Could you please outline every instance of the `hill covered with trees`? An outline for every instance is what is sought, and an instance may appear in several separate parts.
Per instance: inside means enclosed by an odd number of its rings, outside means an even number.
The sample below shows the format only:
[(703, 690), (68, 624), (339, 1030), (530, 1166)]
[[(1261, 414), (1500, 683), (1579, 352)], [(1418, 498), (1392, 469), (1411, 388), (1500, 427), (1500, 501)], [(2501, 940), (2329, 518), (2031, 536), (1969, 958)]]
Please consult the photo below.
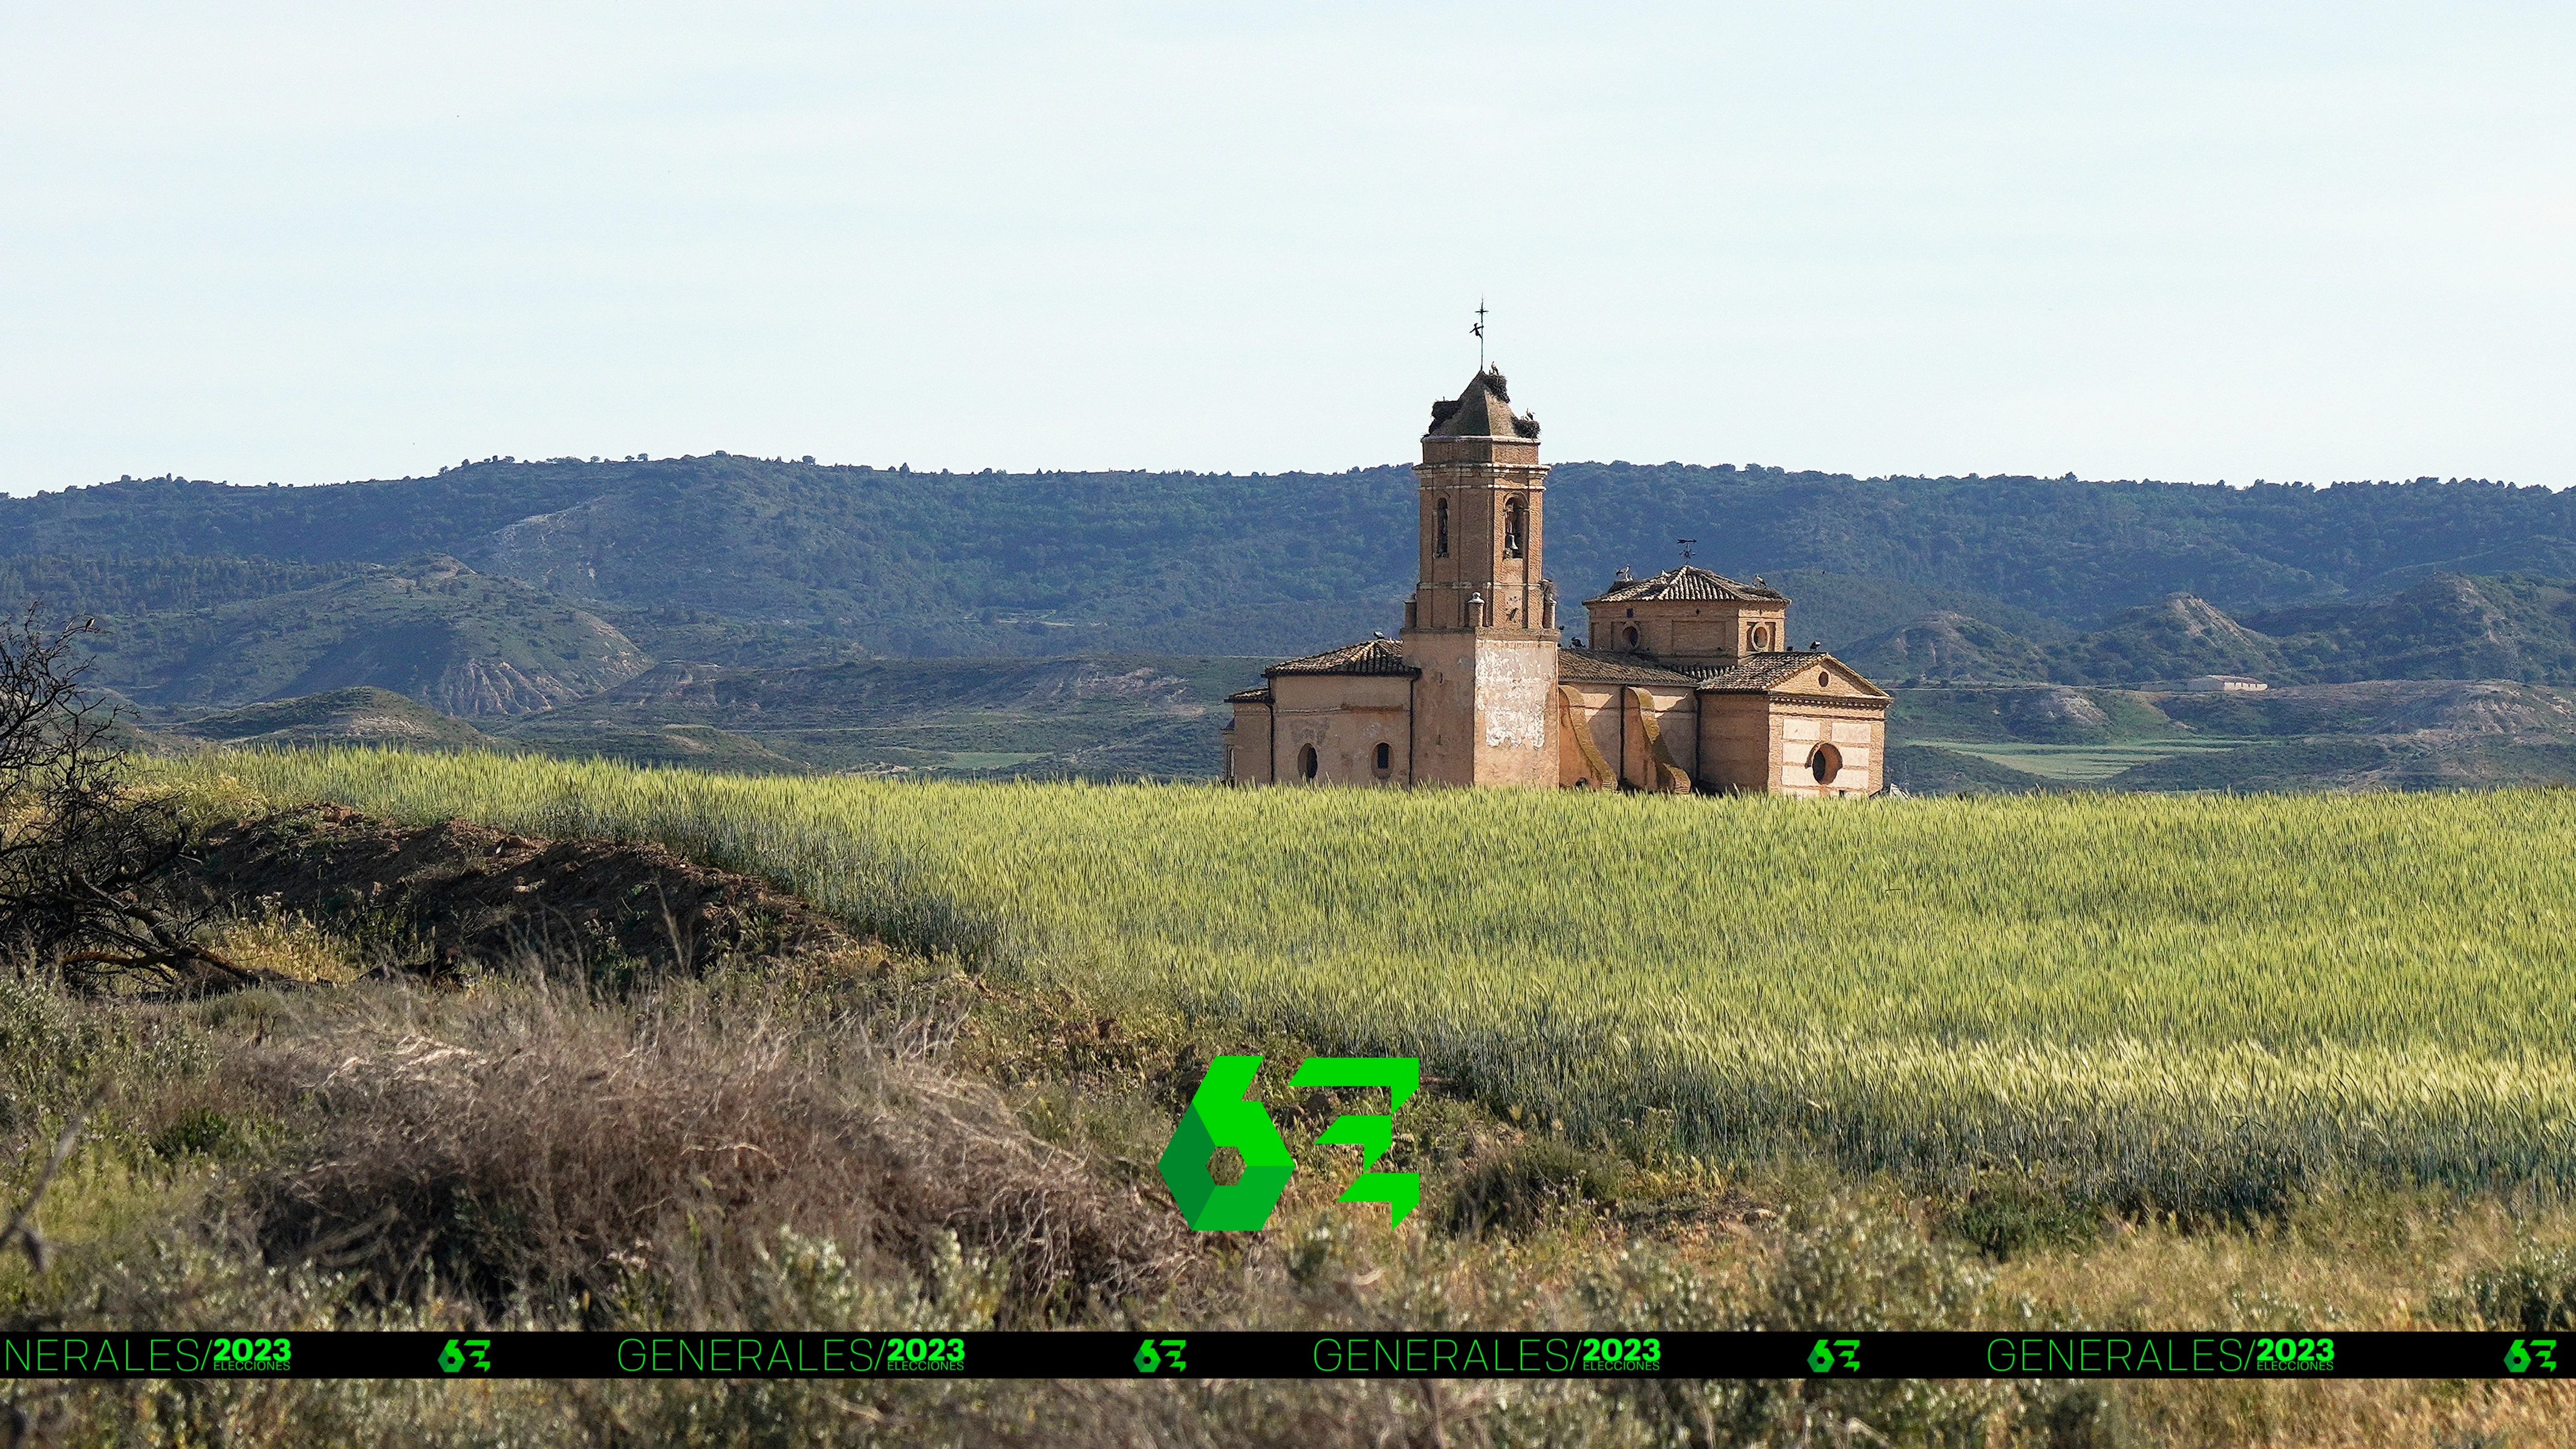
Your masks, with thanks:
[[(1413, 571), (1413, 484), (1404, 467), (1268, 476), (1145, 473), (933, 474), (719, 455), (659, 461), (486, 461), (424, 477), (301, 488), (235, 487), (164, 476), (0, 501), (0, 590), (104, 623), (95, 681), (181, 725), (215, 711), (322, 694), (315, 722), (213, 721), (218, 735), (328, 735), (417, 725), (345, 691), (386, 690), (459, 716), (505, 747), (777, 773), (813, 771), (1194, 776), (1213, 770), (1222, 697), (1271, 661), (1395, 627)], [(1796, 602), (1791, 625), (1917, 701), (1974, 683), (1966, 716), (1899, 720), (1912, 789), (2082, 784), (2179, 788), (2223, 766), (2212, 750), (2259, 749), (2280, 778), (2388, 785), (2558, 777), (2573, 746), (2518, 715), (2492, 728), (2197, 719), (2195, 696), (2124, 694), (2207, 673), (2250, 673), (2293, 691), (2378, 679), (2576, 683), (2575, 498), (2479, 481), (2228, 487), (2025, 478), (1860, 478), (1753, 467), (1566, 463), (1550, 480), (1548, 563), (1569, 602), (1595, 592), (1617, 567), (1660, 568), (1692, 537), (1700, 563), (1782, 587)], [(2010, 722), (2010, 740), (1959, 737), (1960, 720)]]
[[(203, 710), (359, 687), (372, 687), (411, 697), (453, 716), (527, 714), (604, 690), (649, 668), (652, 662), (612, 624), (517, 580), (476, 572), (443, 555), (427, 555), (398, 566), (361, 566), (325, 583), (192, 610), (114, 612), (91, 646), (95, 681), (140, 704), (183, 710)], [(66, 614), (102, 612), (58, 605)]]
[[(307, 568), (400, 561), (433, 551), (580, 602), (660, 658), (716, 658), (792, 647), (894, 656), (1176, 652), (1287, 656), (1393, 627), (1414, 569), (1411, 472), (1390, 465), (1335, 474), (925, 473), (716, 455), (650, 462), (484, 461), (428, 477), (307, 487), (236, 487), (164, 476), (0, 501), (0, 555), (68, 560), (219, 558)], [(1549, 570), (1577, 601), (1619, 569), (1666, 566), (1679, 536), (1697, 538), (1699, 563), (1794, 584), (1794, 629), (1849, 641), (1949, 609), (2023, 634), (2087, 630), (2181, 590), (2235, 616), (2391, 594), (2437, 573), (2576, 577), (2576, 496), (2476, 480), (2222, 486), (2013, 477), (1874, 478), (1761, 467), (1560, 463), (1549, 480)]]

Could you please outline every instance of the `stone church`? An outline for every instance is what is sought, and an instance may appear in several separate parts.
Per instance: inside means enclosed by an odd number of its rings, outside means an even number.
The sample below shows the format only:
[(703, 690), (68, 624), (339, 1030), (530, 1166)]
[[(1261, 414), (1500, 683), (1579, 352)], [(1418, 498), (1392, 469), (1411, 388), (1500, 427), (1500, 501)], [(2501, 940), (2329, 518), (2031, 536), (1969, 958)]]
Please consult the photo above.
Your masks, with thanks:
[(1543, 571), (1545, 474), (1535, 418), (1512, 412), (1505, 377), (1487, 368), (1453, 401), (1435, 402), (1418, 467), (1419, 576), (1397, 640), (1381, 637), (1266, 668), (1264, 686), (1228, 696), (1235, 714), (1223, 734), (1227, 781), (1238, 784), (1518, 786), (1865, 798), (1884, 785), (1884, 719), (1891, 697), (1826, 652), (1788, 648), (1786, 596), (1687, 564), (1643, 580), (1622, 574), (1584, 606), (1589, 647), (1561, 647), (1558, 593)]

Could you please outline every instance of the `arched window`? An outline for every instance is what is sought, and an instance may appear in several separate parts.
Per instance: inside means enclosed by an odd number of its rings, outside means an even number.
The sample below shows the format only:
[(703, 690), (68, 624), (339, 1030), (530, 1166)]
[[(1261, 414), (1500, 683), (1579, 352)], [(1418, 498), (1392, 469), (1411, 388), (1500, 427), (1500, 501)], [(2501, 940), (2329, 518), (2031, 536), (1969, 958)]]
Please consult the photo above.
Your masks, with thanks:
[(1449, 556), (1449, 504), (1445, 498), (1435, 502), (1435, 524), (1434, 547), (1435, 557), (1445, 558)]
[(1810, 755), (1808, 765), (1815, 781), (1820, 784), (1830, 783), (1836, 778), (1841, 767), (1841, 758), (1838, 751), (1830, 744), (1819, 744)]
[(1391, 770), (1391, 745), (1381, 742), (1374, 749), (1374, 769), (1383, 775)]
[(1633, 651), (1638, 648), (1640, 640), (1640, 633), (1636, 627), (1630, 626), (1625, 629), (1623, 636), (1627, 650)]
[(1507, 559), (1524, 557), (1525, 545), (1526, 503), (1522, 498), (1514, 497), (1506, 506), (1504, 537), (1504, 555)]
[(1318, 755), (1312, 744), (1300, 747), (1297, 759), (1300, 776), (1305, 780), (1312, 781), (1318, 776)]

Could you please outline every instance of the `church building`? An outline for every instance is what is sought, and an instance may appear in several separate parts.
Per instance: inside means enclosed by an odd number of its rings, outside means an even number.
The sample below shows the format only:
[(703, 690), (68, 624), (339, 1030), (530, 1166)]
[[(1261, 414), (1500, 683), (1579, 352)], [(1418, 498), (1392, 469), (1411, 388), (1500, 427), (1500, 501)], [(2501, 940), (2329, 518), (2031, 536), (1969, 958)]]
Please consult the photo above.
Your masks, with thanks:
[(1381, 637), (1266, 668), (1263, 686), (1227, 697), (1235, 712), (1224, 733), (1226, 780), (1238, 784), (1515, 786), (1865, 798), (1884, 786), (1884, 722), (1890, 696), (1826, 652), (1790, 649), (1785, 595), (1686, 564), (1642, 580), (1621, 574), (1584, 605), (1587, 648), (1561, 647), (1558, 594), (1543, 570), (1545, 476), (1534, 417), (1513, 413), (1504, 376), (1484, 369), (1455, 401), (1434, 402), (1418, 474), (1419, 579), (1397, 640)]

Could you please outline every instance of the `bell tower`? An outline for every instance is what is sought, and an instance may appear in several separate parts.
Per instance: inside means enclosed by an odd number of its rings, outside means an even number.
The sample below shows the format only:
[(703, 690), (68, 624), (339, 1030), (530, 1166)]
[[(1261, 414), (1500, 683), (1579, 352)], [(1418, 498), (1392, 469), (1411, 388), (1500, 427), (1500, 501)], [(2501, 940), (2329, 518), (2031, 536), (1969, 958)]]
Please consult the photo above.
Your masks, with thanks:
[(1555, 591), (1542, 569), (1545, 466), (1539, 463), (1536, 419), (1512, 413), (1505, 377), (1491, 367), (1480, 371), (1456, 400), (1435, 402), (1417, 470), (1419, 513), (1419, 584), (1406, 606), (1403, 642), (1406, 662), (1421, 671), (1415, 702), (1417, 779), (1427, 784), (1556, 786), (1555, 696), (1558, 630)]

